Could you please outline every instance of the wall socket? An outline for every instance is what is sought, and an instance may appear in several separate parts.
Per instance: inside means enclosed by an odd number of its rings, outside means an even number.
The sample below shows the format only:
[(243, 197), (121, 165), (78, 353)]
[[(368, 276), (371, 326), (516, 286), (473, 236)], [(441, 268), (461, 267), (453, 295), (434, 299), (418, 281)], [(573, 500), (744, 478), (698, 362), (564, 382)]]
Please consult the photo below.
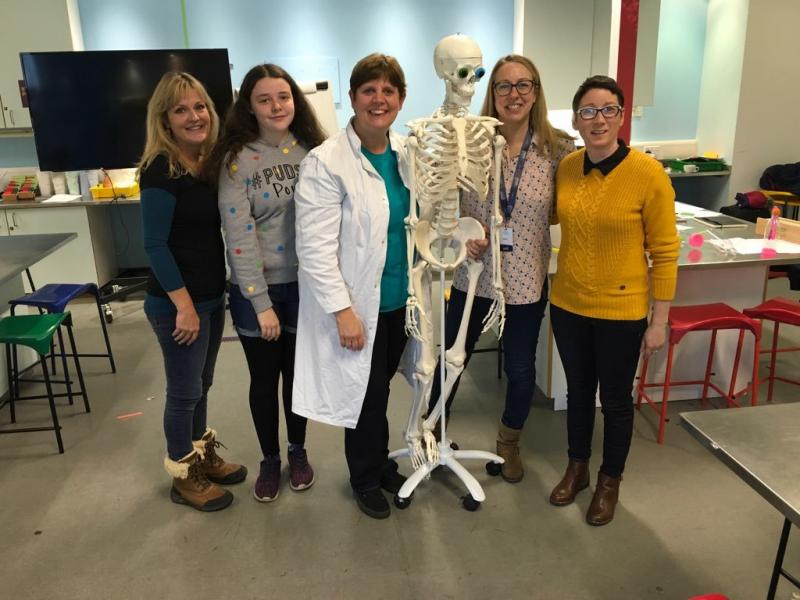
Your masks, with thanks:
[(652, 156), (657, 159), (661, 158), (660, 157), (660, 146), (656, 145), (644, 145), (643, 148), (644, 153)]
[(639, 105), (632, 107), (632, 116), (635, 117), (642, 117), (644, 113), (644, 107), (640, 105)]

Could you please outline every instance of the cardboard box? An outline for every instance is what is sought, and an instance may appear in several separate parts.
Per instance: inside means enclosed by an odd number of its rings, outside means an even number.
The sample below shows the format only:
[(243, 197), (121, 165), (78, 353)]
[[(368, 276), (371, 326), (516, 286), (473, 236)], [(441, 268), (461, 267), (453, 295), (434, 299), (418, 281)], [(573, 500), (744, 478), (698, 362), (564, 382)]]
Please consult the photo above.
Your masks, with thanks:
[[(778, 231), (778, 239), (800, 244), (800, 222), (792, 219), (784, 218), (779, 218)], [(763, 235), (766, 229), (770, 219), (766, 218), (758, 218), (755, 229), (757, 234)]]

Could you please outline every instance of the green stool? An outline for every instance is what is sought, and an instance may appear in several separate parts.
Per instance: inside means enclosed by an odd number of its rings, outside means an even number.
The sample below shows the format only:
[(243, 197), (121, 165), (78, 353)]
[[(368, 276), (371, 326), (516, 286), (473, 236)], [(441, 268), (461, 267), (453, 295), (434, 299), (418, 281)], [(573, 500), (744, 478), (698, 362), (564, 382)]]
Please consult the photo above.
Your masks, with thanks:
[[(6, 344), (6, 364), (8, 376), (11, 423), (16, 423), (15, 401), (38, 398), (48, 398), (52, 419), (52, 427), (21, 428), (13, 429), (0, 429), (0, 434), (43, 431), (55, 431), (60, 454), (64, 451), (55, 404), (55, 397), (68, 396), (71, 404), (73, 393), (68, 384), (66, 394), (54, 394), (45, 358), (49, 351), (53, 337), (62, 323), (66, 326), (80, 386), (80, 392), (75, 392), (74, 395), (83, 395), (86, 413), (90, 412), (90, 408), (72, 330), (71, 316), (69, 312), (51, 314), (12, 316), (0, 319), (0, 343)], [(19, 395), (18, 373), (13, 370), (11, 356), (15, 346), (25, 346), (31, 348), (39, 354), (47, 395), (27, 396), (23, 397)]]

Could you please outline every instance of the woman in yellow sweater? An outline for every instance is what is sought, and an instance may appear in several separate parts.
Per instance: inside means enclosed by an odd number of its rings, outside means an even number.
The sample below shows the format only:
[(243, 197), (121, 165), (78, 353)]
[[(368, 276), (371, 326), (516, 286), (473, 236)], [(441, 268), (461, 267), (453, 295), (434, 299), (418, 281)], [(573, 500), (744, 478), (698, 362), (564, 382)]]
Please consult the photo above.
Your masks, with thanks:
[[(568, 467), (562, 479), (551, 493), (550, 503), (560, 506), (571, 504), (578, 492), (588, 487), (596, 392), (599, 384), (604, 426), (603, 455), (594, 494), (585, 518), (590, 525), (605, 525), (613, 519), (622, 474), (630, 446), (633, 426), (632, 385), (640, 353), (647, 355), (657, 352), (665, 342), (668, 312), (676, 285), (679, 243), (674, 216), (674, 190), (660, 163), (638, 151), (629, 148), (617, 137), (624, 118), (624, 96), (616, 81), (603, 75), (586, 79), (573, 98), (573, 122), (586, 146), (562, 160), (556, 175), (556, 213), (562, 229), (562, 238), (551, 296), (551, 325), (567, 378)], [(648, 254), (653, 267), (648, 269)]]

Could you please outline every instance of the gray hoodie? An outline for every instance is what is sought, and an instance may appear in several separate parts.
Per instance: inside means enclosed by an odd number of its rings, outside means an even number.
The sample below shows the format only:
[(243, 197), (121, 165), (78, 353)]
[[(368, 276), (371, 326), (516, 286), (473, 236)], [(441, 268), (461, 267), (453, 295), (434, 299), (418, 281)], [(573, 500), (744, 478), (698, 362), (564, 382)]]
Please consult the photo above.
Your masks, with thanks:
[(297, 280), (297, 257), (295, 247), (295, 219), (294, 190), (300, 163), (308, 152), (290, 135), (277, 147), (260, 139), (244, 147), (232, 162), (230, 168), (223, 168), (219, 178), (219, 206), (226, 243), (232, 283), (237, 284), (245, 298), (249, 298), (257, 314), (273, 306), (268, 294), (268, 284), (289, 283)]

